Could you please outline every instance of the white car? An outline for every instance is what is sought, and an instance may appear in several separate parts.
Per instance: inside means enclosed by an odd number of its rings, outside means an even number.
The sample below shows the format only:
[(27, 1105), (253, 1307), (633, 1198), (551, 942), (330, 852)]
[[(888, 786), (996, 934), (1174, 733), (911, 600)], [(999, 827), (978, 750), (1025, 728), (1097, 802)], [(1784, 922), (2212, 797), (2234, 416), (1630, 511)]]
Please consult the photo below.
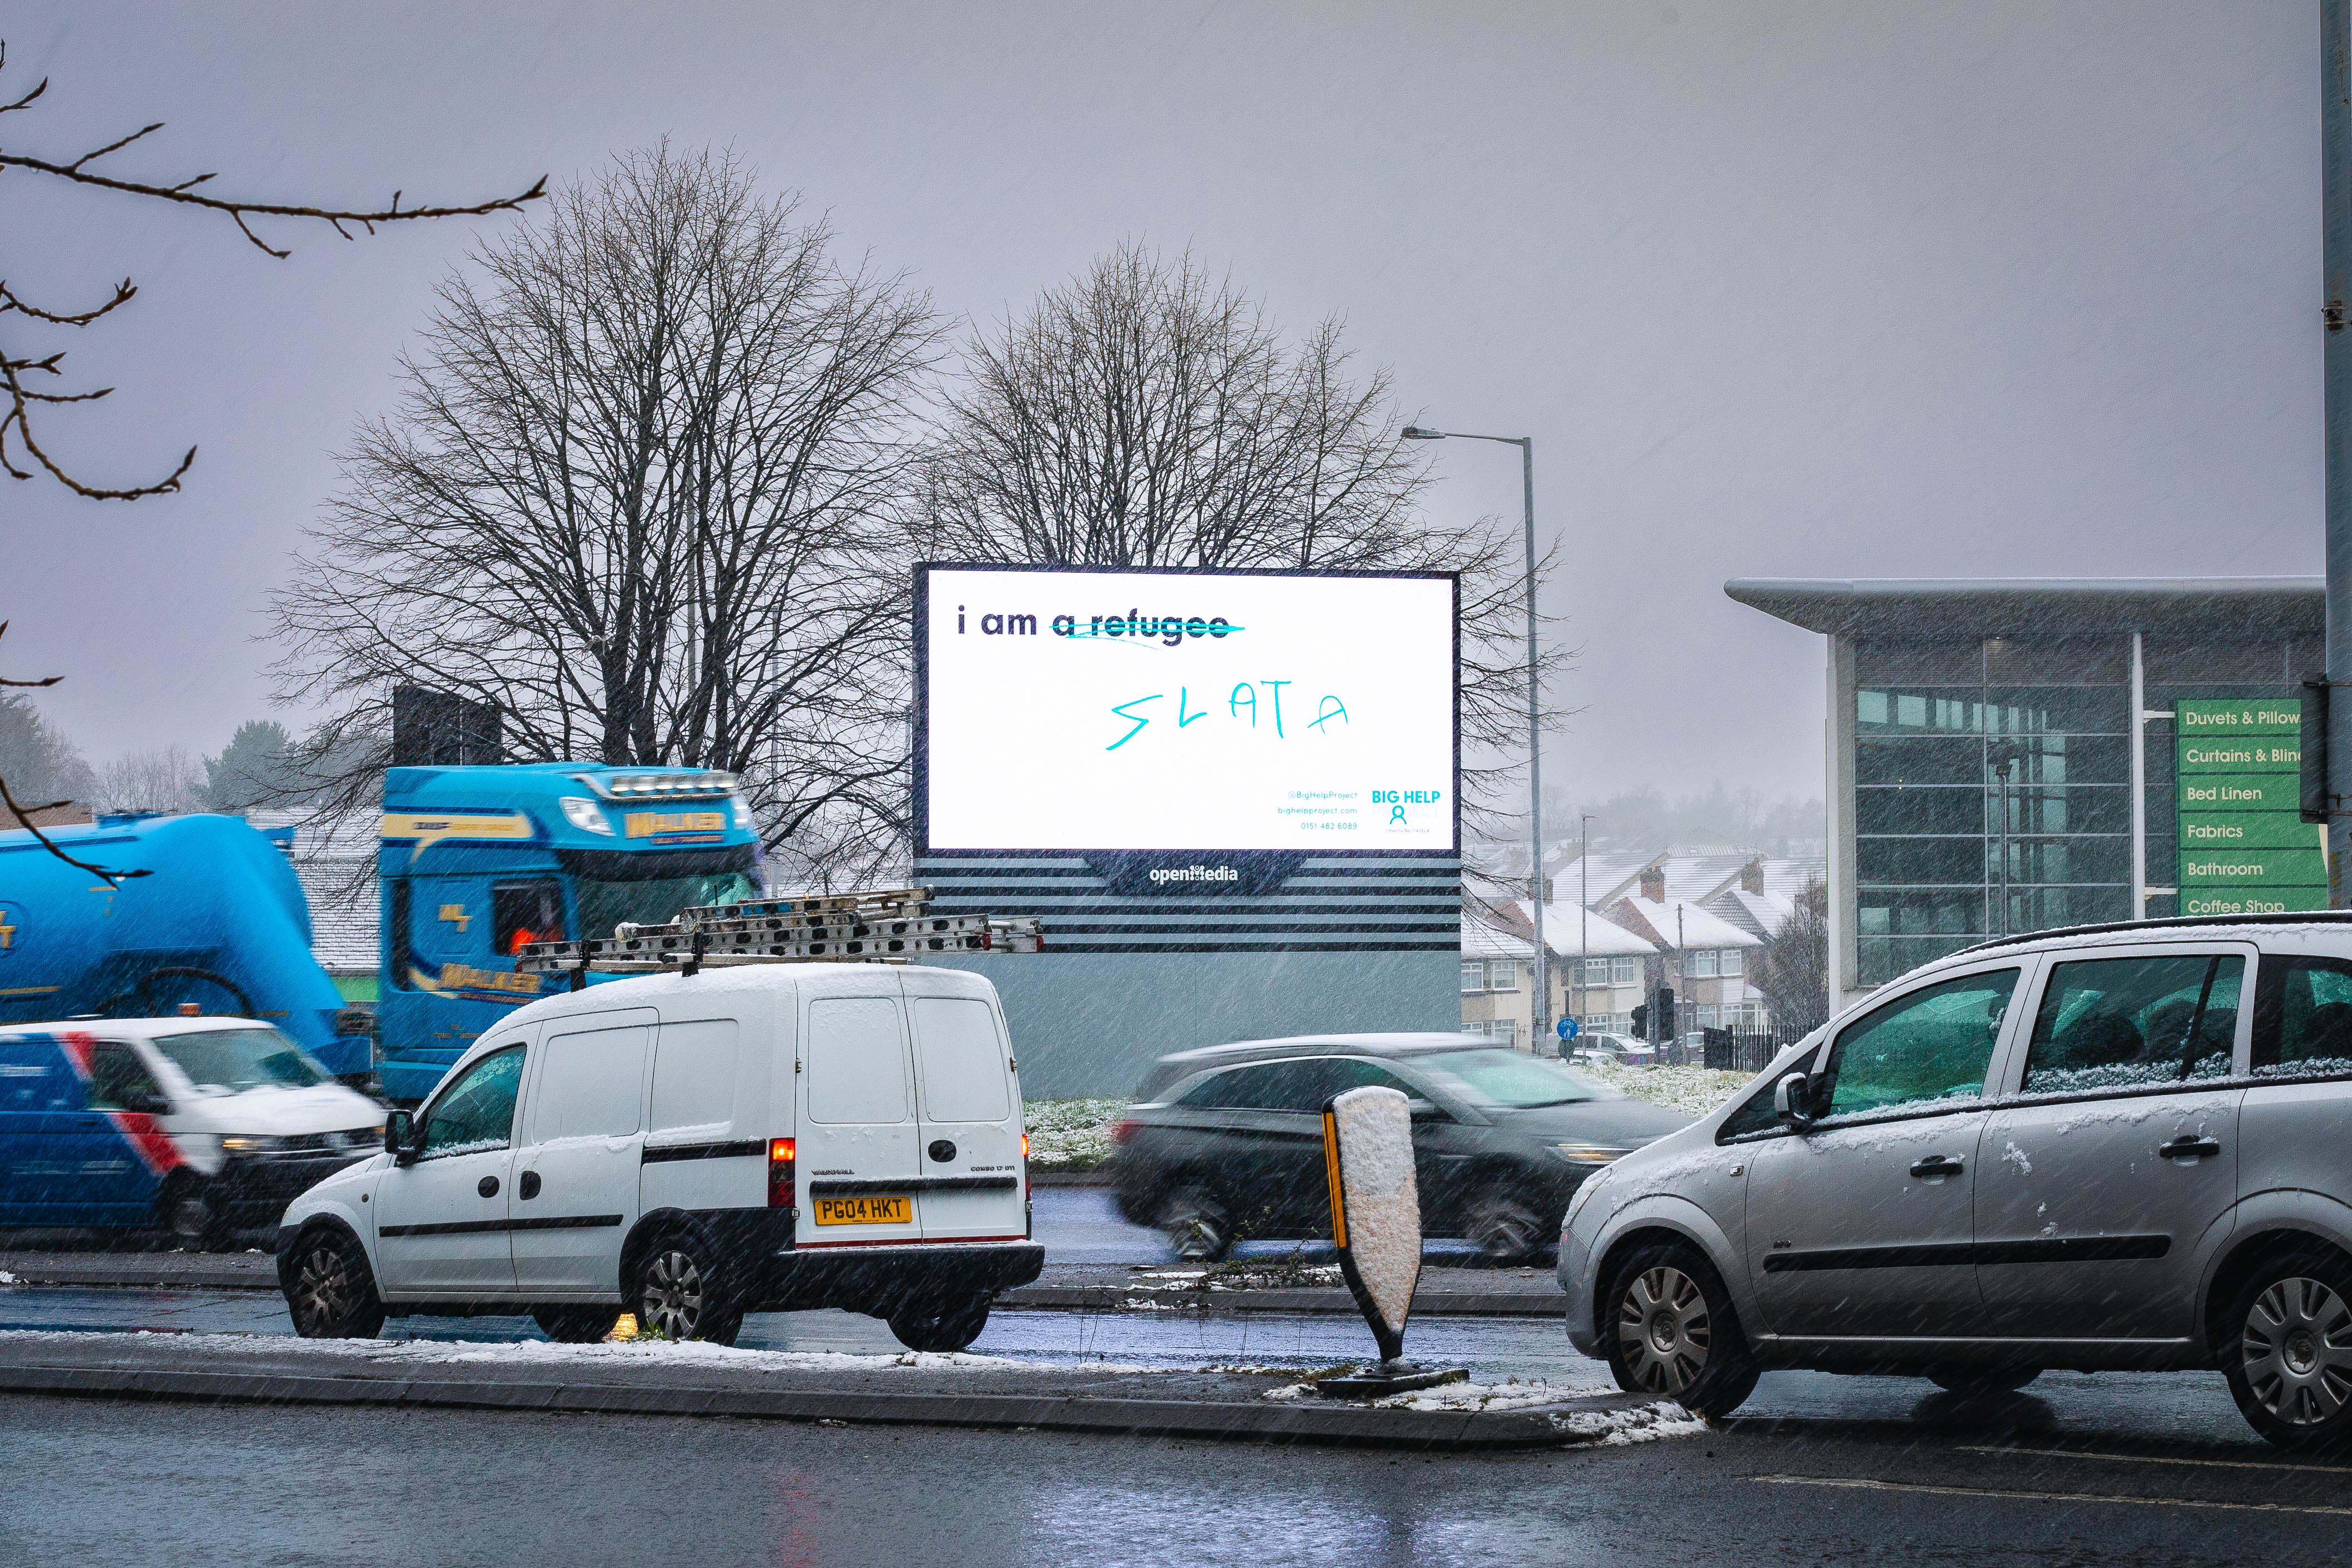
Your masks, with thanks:
[(1671, 1396), (1708, 1416), (1738, 1407), (1765, 1368), (1917, 1374), (1963, 1395), (2021, 1388), (2043, 1369), (2219, 1369), (2251, 1425), (2281, 1446), (2321, 1447), (2352, 1442), (2352, 922), (2341, 914), (2132, 923), (1988, 943), (1914, 971), (1836, 1017), (1716, 1114), (1624, 1156), (1579, 1187), (1564, 1219), (1557, 1276), (1569, 1297), (1568, 1334), (1580, 1351), (1607, 1357), (1622, 1386)]
[(393, 1112), (380, 1155), (312, 1189), (289, 1209), (280, 1230), (278, 1273), (297, 1331), (307, 1336), (373, 1336), (388, 1315), (530, 1314), (559, 1341), (602, 1339), (625, 1310), (668, 1338), (732, 1342), (745, 1312), (838, 1307), (882, 1317), (912, 1349), (961, 1350), (980, 1333), (995, 1293), (1037, 1277), (1044, 1249), (1030, 1239), (1023, 1111), (1014, 1062), (994, 988), (976, 975), (936, 967), (824, 964), (728, 967), (611, 981), (524, 1005), (467, 1051), (415, 1113)]
[(380, 1146), (385, 1113), (373, 1102), (339, 1083), (290, 1038), (263, 1020), (186, 1016), (154, 1019), (87, 1019), (0, 1027), (0, 1225), (165, 1228), (188, 1247), (217, 1249), (229, 1243), (234, 1230), (275, 1222), (289, 1197)]

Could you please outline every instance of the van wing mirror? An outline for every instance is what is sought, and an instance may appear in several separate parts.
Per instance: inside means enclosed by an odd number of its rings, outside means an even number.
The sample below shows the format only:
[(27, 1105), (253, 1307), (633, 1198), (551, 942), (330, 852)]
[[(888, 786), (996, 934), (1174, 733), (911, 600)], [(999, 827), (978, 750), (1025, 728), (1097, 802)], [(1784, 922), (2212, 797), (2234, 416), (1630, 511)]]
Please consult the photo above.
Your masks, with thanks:
[(1793, 1129), (1801, 1130), (1814, 1120), (1812, 1080), (1802, 1071), (1792, 1071), (1783, 1076), (1776, 1085), (1774, 1100), (1775, 1115), (1780, 1121)]
[(415, 1124), (413, 1112), (395, 1109), (388, 1112), (383, 1130), (383, 1145), (385, 1152), (394, 1155), (398, 1163), (404, 1165), (414, 1161), (418, 1153)]
[(170, 1102), (161, 1092), (146, 1089), (127, 1089), (119, 1095), (121, 1109), (125, 1112), (158, 1115), (170, 1115), (173, 1109)]

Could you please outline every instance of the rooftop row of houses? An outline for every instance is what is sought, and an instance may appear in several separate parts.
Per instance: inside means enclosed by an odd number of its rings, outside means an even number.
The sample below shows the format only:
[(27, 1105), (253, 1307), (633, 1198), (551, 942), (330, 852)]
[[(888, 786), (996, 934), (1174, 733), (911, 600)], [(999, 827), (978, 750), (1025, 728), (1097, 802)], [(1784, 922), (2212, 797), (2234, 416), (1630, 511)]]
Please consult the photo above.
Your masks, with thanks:
[[(1570, 862), (1569, 875), (1555, 875), (1542, 918), (1550, 993), (1546, 1017), (1576, 1017), (1585, 1030), (1630, 1034), (1633, 1010), (1664, 984), (1677, 997), (1677, 1031), (1688, 1037), (1706, 1029), (1761, 1030), (1772, 1021), (1760, 993), (1749, 983), (1750, 957), (1793, 912), (1795, 897), (1822, 873), (1819, 859), (1707, 854), (1655, 856), (1647, 860), (1596, 854)], [(1535, 908), (1531, 901), (1519, 899), (1464, 915), (1462, 939), (1462, 1020), (1465, 1030), (1532, 1050)], [(1591, 888), (1589, 904), (1559, 896)]]

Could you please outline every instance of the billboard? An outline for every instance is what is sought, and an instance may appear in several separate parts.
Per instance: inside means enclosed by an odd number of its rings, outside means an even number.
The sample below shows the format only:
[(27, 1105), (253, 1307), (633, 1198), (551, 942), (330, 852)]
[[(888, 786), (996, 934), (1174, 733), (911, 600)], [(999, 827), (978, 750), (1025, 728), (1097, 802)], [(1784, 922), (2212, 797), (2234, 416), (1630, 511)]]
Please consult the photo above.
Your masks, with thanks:
[(2178, 884), (2182, 915), (2254, 915), (2327, 909), (2325, 829), (2301, 819), (2301, 701), (2272, 698), (2256, 700), (2181, 700), (2176, 706)]
[(970, 851), (1451, 852), (1457, 847), (1456, 581), (1451, 574), (1393, 575), (1237, 570), (1138, 570), (924, 564), (916, 576), (917, 727), (916, 800), (919, 852)]

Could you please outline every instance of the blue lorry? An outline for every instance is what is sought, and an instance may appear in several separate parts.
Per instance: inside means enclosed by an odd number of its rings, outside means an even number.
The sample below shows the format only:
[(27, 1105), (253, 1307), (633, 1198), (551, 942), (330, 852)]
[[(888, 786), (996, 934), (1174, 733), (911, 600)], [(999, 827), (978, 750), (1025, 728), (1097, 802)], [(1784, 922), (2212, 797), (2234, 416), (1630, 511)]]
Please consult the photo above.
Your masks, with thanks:
[(26, 831), (0, 832), (0, 1026), (99, 1016), (234, 1015), (273, 1023), (333, 1075), (356, 1083), (373, 1078), (394, 1103), (420, 1101), (474, 1039), (513, 1008), (572, 978), (518, 973), (513, 954), (526, 941), (609, 935), (617, 922), (663, 923), (691, 905), (739, 902), (761, 894), (760, 843), (732, 775), (702, 769), (555, 764), (392, 768), (385, 774), (378, 854), (382, 928), (376, 1016), (348, 1005), (311, 954), (310, 912), (282, 842), (233, 817), (107, 817), (91, 825), (45, 830), (59, 848), (80, 862), (152, 873), (114, 885), (55, 857)]

